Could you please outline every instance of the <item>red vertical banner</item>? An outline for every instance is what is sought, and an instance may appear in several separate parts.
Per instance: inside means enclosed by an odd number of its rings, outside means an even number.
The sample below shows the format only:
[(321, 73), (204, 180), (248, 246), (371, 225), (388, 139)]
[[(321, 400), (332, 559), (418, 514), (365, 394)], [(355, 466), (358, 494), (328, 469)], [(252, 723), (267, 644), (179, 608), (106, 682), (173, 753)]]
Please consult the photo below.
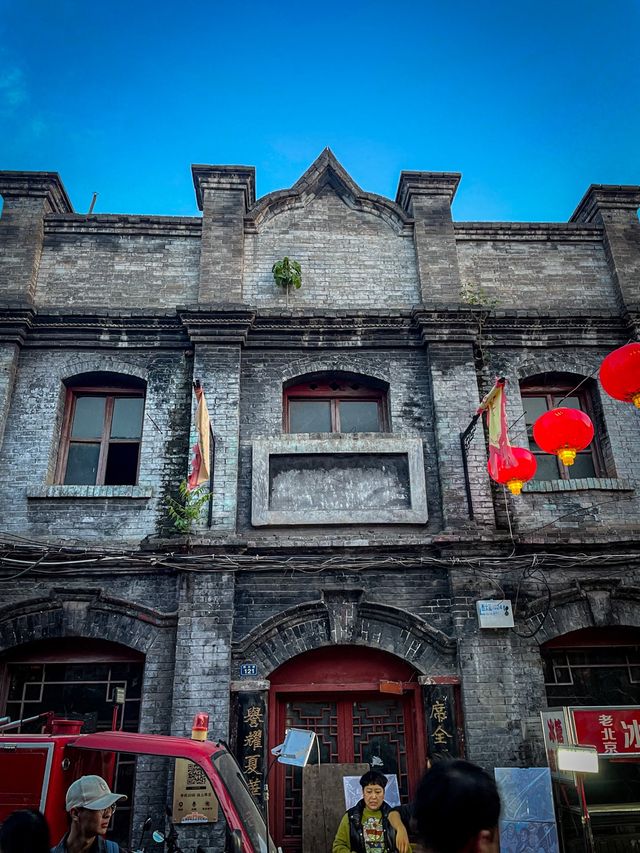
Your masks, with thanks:
[(203, 388), (199, 382), (194, 382), (194, 390), (196, 402), (195, 414), (192, 422), (191, 443), (193, 454), (190, 471), (187, 482), (190, 491), (210, 482), (211, 422)]

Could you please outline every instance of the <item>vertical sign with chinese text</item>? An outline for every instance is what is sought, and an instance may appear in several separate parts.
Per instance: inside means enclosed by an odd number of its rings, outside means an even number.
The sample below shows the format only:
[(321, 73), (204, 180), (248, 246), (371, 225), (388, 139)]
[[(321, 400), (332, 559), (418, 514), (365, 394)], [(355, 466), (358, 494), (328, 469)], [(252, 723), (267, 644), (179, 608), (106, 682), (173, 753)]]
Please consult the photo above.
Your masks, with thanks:
[(455, 687), (451, 685), (423, 685), (423, 693), (426, 721), (428, 755), (432, 758), (453, 758), (460, 757), (460, 747), (457, 729), (454, 694)]
[(560, 746), (571, 745), (571, 737), (565, 717), (565, 708), (559, 708), (540, 713), (546, 755), (549, 768), (553, 777), (573, 780), (573, 773), (569, 771), (559, 771), (557, 765), (557, 751)]
[(257, 801), (262, 804), (264, 781), (266, 746), (266, 706), (264, 694), (260, 692), (239, 692), (237, 696), (237, 757), (249, 789)]

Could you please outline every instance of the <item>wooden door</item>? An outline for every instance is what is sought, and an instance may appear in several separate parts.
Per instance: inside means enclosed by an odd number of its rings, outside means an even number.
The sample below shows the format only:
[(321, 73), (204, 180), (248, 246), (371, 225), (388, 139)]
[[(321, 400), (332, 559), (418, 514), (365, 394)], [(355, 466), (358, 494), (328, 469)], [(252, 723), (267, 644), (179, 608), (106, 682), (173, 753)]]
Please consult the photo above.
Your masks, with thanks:
[[(383, 653), (348, 647), (348, 651), (325, 650), (300, 657), (298, 674), (304, 673), (304, 684), (295, 684), (290, 680), (297, 670), (289, 663), (285, 672), (277, 671), (271, 679), (270, 716), (270, 747), (282, 742), (287, 727), (310, 729), (317, 733), (321, 763), (365, 763), (397, 775), (402, 801), (408, 802), (425, 764), (424, 729), (419, 687), (408, 665)], [(271, 823), (276, 841), (286, 853), (298, 853), (301, 848), (302, 824), (302, 771), (298, 768), (276, 764), (271, 775), (270, 786)], [(380, 681), (395, 680), (403, 691), (399, 695), (381, 692)], [(342, 679), (338, 682), (328, 681), (337, 668)], [(375, 679), (376, 668), (372, 659), (378, 657), (379, 678)], [(345, 669), (352, 669), (353, 679), (345, 678)], [(286, 677), (287, 683), (279, 684), (280, 676)], [(311, 762), (317, 761), (317, 755), (312, 753)]]

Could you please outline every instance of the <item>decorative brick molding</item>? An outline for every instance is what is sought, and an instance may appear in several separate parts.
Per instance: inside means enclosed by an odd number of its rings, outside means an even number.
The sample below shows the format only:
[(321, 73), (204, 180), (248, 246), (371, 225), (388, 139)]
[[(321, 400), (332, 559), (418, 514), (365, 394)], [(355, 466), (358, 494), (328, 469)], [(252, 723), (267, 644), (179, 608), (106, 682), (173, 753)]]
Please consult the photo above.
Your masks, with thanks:
[(552, 595), (548, 613), (545, 618), (547, 598), (541, 598), (531, 602), (527, 609), (527, 628), (533, 630), (538, 627), (543, 619), (544, 623), (535, 636), (535, 641), (541, 645), (546, 642), (571, 632), (586, 628), (613, 626), (640, 627), (640, 587), (622, 584), (621, 579), (595, 579), (575, 581), (572, 585)]
[(0, 649), (4, 650), (37, 640), (54, 639), (73, 636), (106, 640), (128, 646), (146, 654), (155, 640), (158, 631), (174, 630), (177, 620), (175, 613), (166, 613), (139, 605), (113, 596), (105, 595), (99, 587), (87, 592), (80, 592), (76, 589), (52, 589), (49, 597), (35, 598), (0, 609)]
[(234, 645), (233, 658), (234, 672), (242, 662), (250, 661), (258, 665), (258, 678), (265, 678), (282, 663), (299, 654), (328, 645), (359, 645), (387, 651), (412, 664), (423, 674), (450, 674), (457, 672), (455, 660), (456, 642), (446, 634), (432, 627), (422, 619), (402, 609), (369, 601), (362, 594), (362, 590), (327, 589), (320, 600), (302, 603), (265, 621)]
[(27, 499), (98, 499), (111, 498), (148, 499), (152, 497), (154, 493), (152, 487), (142, 486), (72, 485), (50, 485), (39, 487), (29, 487), (26, 492)]

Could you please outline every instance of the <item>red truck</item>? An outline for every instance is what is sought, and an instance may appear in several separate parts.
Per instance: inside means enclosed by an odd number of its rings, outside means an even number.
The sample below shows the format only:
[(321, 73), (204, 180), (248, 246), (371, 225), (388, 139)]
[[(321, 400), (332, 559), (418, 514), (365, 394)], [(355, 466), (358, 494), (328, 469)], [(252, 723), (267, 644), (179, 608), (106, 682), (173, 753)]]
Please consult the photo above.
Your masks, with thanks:
[(27, 808), (38, 809), (45, 814), (55, 843), (68, 829), (65, 808), (66, 792), (71, 782), (85, 774), (98, 774), (112, 784), (116, 754), (161, 756), (186, 759), (200, 766), (206, 775), (215, 793), (229, 829), (232, 849), (236, 853), (277, 853), (272, 841), (267, 845), (267, 833), (263, 817), (248, 789), (236, 760), (223, 743), (168, 736), (110, 731), (82, 735), (79, 722), (53, 719), (45, 728), (45, 734), (13, 734), (0, 732), (0, 824), (13, 810)]

